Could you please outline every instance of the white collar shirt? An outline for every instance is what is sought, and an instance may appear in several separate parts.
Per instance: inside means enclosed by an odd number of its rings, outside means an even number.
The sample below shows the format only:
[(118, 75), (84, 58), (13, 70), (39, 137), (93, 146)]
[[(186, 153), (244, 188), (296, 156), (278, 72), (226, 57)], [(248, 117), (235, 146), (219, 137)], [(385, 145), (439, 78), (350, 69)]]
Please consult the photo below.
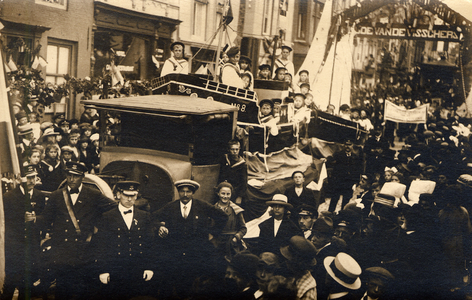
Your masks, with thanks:
[(300, 196), (303, 190), (303, 187), (295, 187), (295, 191), (298, 196)]
[[(23, 194), (24, 195), (25, 195), (25, 191), (24, 187), (20, 185), (20, 189)], [(33, 189), (32, 189), (28, 192), (30, 196), (30, 200), (32, 198), (33, 194)]]
[[(124, 207), (121, 203), (118, 206), (118, 208), (128, 228), (129, 229), (130, 229), (132, 224), (134, 212), (134, 206), (133, 206), (129, 208)], [(125, 213), (126, 211), (126, 215)], [(129, 212), (130, 211), (132, 212)]]
[(182, 201), (178, 201), (180, 202), (180, 206), (181, 212), (182, 217), (186, 219), (191, 211), (192, 201), (191, 199), (187, 204), (183, 204)]
[(282, 220), (278, 220), (274, 218), (274, 237), (276, 236), (280, 227)]
[(79, 193), (77, 193), (71, 194), (70, 191), (71, 191), (70, 187), (67, 187), (68, 191), (69, 192), (72, 204), (75, 205), (76, 203), (83, 186), (82, 183), (79, 188), (78, 187)]

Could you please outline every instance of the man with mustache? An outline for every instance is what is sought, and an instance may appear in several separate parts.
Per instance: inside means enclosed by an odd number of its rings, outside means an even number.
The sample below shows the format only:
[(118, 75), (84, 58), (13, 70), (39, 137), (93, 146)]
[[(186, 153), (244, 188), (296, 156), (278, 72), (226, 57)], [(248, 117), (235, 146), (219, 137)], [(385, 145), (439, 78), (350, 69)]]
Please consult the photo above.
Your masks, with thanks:
[(193, 281), (199, 276), (210, 274), (216, 270), (217, 257), (215, 249), (210, 241), (211, 236), (217, 236), (225, 226), (228, 218), (225, 212), (206, 202), (194, 198), (194, 194), (200, 186), (198, 182), (191, 180), (185, 179), (174, 182), (174, 186), (178, 189), (179, 199), (171, 202), (155, 213), (160, 241), (157, 242), (161, 247), (163, 265), (166, 265), (166, 273), (162, 281), (162, 285), (164, 296), (176, 296), (185, 298), (191, 290)]

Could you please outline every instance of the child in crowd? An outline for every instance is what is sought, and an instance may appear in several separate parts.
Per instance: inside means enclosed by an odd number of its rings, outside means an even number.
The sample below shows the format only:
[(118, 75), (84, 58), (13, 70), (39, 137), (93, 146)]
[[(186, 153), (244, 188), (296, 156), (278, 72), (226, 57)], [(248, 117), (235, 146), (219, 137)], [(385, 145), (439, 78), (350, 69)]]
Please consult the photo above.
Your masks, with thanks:
[(271, 69), (270, 65), (266, 64), (263, 64), (259, 66), (259, 75), (257, 79), (264, 80), (270, 80), (271, 78)]
[(305, 95), (309, 93), (310, 89), (310, 84), (306, 83), (302, 83), (300, 86), (300, 93), (304, 94)]
[(274, 78), (272, 79), (275, 81), (285, 81), (285, 78), (286, 68), (280, 67), (276, 69)]
[(270, 131), (271, 135), (275, 135), (274, 136), (278, 135), (277, 120), (274, 118), (273, 113), (274, 104), (271, 100), (267, 99), (264, 99), (260, 101), (259, 105), (260, 109), (260, 113), (259, 117), (261, 124), (268, 128)]
[[(243, 81), (248, 80), (249, 84), (245, 89), (253, 90), (254, 77), (250, 69), (252, 61), (249, 57), (242, 55), (241, 56), (239, 61), (241, 77)], [(247, 76), (249, 76), (249, 80), (243, 78), (243, 74), (247, 79)], [(245, 81), (245, 85), (246, 87), (246, 83)]]
[(28, 116), (29, 124), (30, 122), (31, 126), (33, 129), (34, 142), (36, 143), (39, 139), (41, 136), (41, 129), (40, 127), (41, 125), (38, 119), (38, 114), (34, 112), (31, 112)]
[(309, 72), (306, 70), (302, 70), (300, 71), (299, 72), (299, 80), (297, 84), (298, 84), (299, 87), (302, 83), (309, 83)]
[(242, 82), (243, 80), (243, 85), (244, 89), (251, 90), (252, 90), (252, 78), (250, 74), (248, 73), (242, 73), (241, 76)]
[(59, 155), (59, 147), (55, 144), (48, 144), (45, 149), (45, 157), (40, 163), (38, 173), (42, 183), (41, 190), (54, 192), (65, 178), (61, 168), (60, 160), (58, 159)]

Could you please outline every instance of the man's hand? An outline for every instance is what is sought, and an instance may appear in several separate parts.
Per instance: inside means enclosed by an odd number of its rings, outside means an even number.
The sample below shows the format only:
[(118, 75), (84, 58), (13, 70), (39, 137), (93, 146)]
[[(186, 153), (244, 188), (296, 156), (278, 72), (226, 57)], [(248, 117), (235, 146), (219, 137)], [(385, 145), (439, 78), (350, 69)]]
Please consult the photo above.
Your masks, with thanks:
[(153, 271), (149, 270), (145, 270), (143, 274), (143, 279), (146, 281), (150, 281), (152, 279), (153, 275)]
[(100, 278), (101, 283), (106, 284), (108, 284), (110, 281), (110, 274), (108, 273), (103, 273), (99, 275), (99, 280)]
[(168, 231), (169, 232), (167, 228), (163, 226), (162, 225), (159, 229), (158, 235), (160, 236), (158, 237), (164, 238), (168, 235)]
[(29, 222), (34, 221), (35, 223), (36, 219), (35, 213), (34, 211), (32, 212), (25, 212), (25, 222)]

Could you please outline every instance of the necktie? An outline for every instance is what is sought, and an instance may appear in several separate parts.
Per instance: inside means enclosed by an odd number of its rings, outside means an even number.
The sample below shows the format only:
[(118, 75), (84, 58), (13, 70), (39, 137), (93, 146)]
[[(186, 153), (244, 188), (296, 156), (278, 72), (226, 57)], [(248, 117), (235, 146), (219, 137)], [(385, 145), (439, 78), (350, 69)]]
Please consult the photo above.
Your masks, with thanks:
[(183, 215), (183, 216), (185, 220), (188, 216), (187, 210), (187, 206), (185, 205), (184, 204), (183, 209), (184, 210)]
[(70, 194), (78, 194), (79, 193), (79, 189), (71, 189), (70, 192)]
[(125, 215), (129, 213), (132, 213), (132, 210), (131, 209), (123, 212), (124, 214)]

